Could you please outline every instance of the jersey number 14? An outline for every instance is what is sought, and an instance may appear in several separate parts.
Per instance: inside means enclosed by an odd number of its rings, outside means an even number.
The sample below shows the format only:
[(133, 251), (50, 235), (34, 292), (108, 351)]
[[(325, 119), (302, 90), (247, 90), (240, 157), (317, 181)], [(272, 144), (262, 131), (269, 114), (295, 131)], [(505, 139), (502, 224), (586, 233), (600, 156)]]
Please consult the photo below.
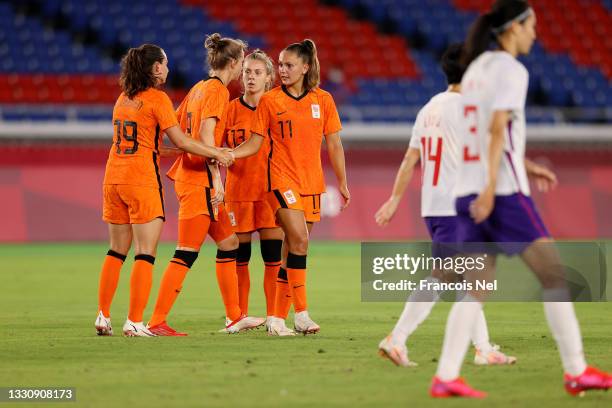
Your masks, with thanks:
[[(429, 162), (433, 162), (434, 166), (432, 185), (437, 186), (438, 182), (442, 155), (443, 143), (443, 139), (440, 137), (432, 138), (434, 137), (421, 137), (421, 146), (423, 154), (423, 167), (427, 167), (427, 163), (425, 161)], [(432, 140), (436, 140), (435, 149), (435, 153), (432, 147)]]

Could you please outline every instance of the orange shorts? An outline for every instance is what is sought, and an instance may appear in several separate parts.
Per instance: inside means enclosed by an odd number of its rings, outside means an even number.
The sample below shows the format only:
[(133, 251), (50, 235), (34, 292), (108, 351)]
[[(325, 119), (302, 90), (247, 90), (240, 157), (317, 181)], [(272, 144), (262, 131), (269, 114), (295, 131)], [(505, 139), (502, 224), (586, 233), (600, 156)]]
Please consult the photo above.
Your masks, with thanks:
[(189, 219), (199, 215), (208, 215), (214, 222), (218, 217), (218, 209), (211, 204), (211, 199), (214, 195), (214, 190), (208, 187), (204, 187), (192, 184), (176, 181), (174, 186), (176, 195), (179, 202), (179, 219)]
[(321, 194), (317, 194), (315, 195), (303, 195), (301, 196), (303, 203), (306, 222), (313, 223), (320, 222), (321, 216)]
[(225, 203), (231, 224), (235, 233), (244, 233), (251, 232), (265, 228), (273, 228), (277, 227), (275, 219), (275, 215), (267, 201), (229, 201)]
[(266, 200), (272, 209), (274, 214), (280, 208), (286, 208), (298, 210), (304, 212), (306, 222), (314, 223), (320, 221), (320, 207), (321, 199), (320, 194), (314, 195), (300, 195), (296, 193), (297, 189), (289, 187), (289, 188), (276, 189), (266, 193)]
[(204, 214), (200, 214), (188, 219), (184, 219), (179, 218), (178, 227), (178, 246), (199, 249), (204, 242), (207, 234), (217, 243), (229, 238), (234, 232), (227, 212), (224, 205), (220, 204), (217, 208), (217, 220), (213, 221), (210, 216)]
[(130, 185), (103, 185), (103, 221), (114, 224), (141, 224), (149, 222), (156, 218), (161, 218), (165, 221), (165, 214), (163, 200), (163, 190), (159, 188)]

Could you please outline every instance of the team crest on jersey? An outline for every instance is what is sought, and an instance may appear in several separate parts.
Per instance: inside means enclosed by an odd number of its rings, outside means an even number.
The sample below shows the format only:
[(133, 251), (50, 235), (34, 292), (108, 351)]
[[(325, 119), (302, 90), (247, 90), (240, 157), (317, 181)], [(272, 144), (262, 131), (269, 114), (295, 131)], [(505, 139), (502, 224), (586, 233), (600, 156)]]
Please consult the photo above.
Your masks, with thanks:
[(288, 190), (283, 193), (283, 194), (289, 204), (294, 204), (298, 201), (297, 200), (292, 190)]
[(237, 225), (235, 215), (233, 211), (229, 212), (228, 211), (228, 216), (230, 220), (230, 222), (233, 227), (236, 227)]
[(312, 117), (318, 119), (320, 119), (320, 106), (317, 104), (312, 104), (311, 107), (312, 113)]

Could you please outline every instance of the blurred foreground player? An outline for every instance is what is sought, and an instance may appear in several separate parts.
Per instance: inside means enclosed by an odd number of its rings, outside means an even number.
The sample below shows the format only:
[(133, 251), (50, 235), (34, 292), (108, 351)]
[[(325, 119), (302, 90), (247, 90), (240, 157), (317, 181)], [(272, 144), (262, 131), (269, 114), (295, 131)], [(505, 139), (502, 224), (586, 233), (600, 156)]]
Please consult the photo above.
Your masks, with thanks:
[[(580, 331), (565, 279), (565, 272), (556, 247), (541, 219), (530, 196), (528, 174), (544, 191), (555, 186), (556, 178), (548, 170), (525, 160), (526, 135), (525, 108), (528, 84), (528, 72), (516, 58), (529, 53), (535, 39), (536, 15), (527, 2), (519, 0), (497, 0), (490, 11), (480, 16), (469, 31), (463, 63), (468, 67), (462, 81), (463, 107), (462, 113), (466, 121), (461, 148), (462, 154), (456, 191), (456, 204), (459, 242), (463, 243), (467, 255), (480, 256), (487, 252), (484, 271), (466, 271), (466, 281), (474, 284), (477, 279), (490, 281), (494, 280), (496, 253), (503, 252), (508, 255), (520, 255), (542, 284), (545, 315), (559, 351), (565, 373), (565, 388), (572, 396), (593, 389), (609, 389), (612, 385), (612, 376), (586, 364)], [(459, 375), (470, 338), (486, 297), (485, 291), (471, 290), (462, 301), (454, 304), (448, 316), (443, 347), (437, 371), (430, 388), (430, 395), (434, 397), (460, 397), (483, 398), (486, 394), (471, 388)], [(492, 36), (499, 47), (494, 51), (487, 51)], [(483, 248), (482, 242), (494, 243), (496, 249)]]
[[(414, 168), (420, 159), (422, 169), (421, 212), (432, 240), (432, 256), (442, 258), (453, 256), (452, 245), (444, 246), (456, 242), (457, 227), (453, 191), (457, 177), (457, 163), (460, 159), (460, 134), (463, 130), (461, 83), (464, 69), (460, 62), (462, 44), (454, 44), (449, 47), (442, 58), (442, 67), (449, 85), (448, 90), (433, 97), (417, 115), (410, 144), (397, 175), (391, 196), (376, 213), (375, 218), (379, 226), (385, 226), (390, 222), (396, 212), (403, 195), (412, 178)], [(394, 329), (379, 345), (380, 354), (400, 366), (412, 366), (417, 364), (409, 360), (406, 345), (407, 339), (426, 318), (439, 298), (438, 291), (415, 289), (410, 295), (403, 311)], [(497, 346), (490, 343), (486, 320), (483, 312), (479, 314), (471, 339), (476, 349), (474, 362), (479, 365), (514, 364), (517, 358), (503, 354)], [(435, 270), (427, 280), (434, 283), (444, 280), (443, 272)]]

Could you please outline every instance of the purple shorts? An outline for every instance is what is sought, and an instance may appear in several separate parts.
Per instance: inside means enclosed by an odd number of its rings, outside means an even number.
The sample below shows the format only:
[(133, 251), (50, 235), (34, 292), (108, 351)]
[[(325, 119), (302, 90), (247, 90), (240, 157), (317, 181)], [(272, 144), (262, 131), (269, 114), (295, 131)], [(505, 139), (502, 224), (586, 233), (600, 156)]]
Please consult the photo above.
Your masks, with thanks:
[(457, 218), (457, 238), (459, 242), (464, 243), (476, 242), (483, 243), (493, 243), (502, 252), (508, 255), (513, 255), (521, 253), (533, 242), (538, 239), (550, 236), (531, 198), (520, 193), (516, 193), (508, 196), (496, 196), (494, 209), (489, 217), (483, 222), (479, 224), (474, 223), (469, 212), (469, 205), (477, 196), (473, 195), (461, 197), (456, 200)]
[(423, 217), (432, 240), (432, 257), (442, 257), (440, 258), (452, 257), (458, 253), (456, 246), (457, 240), (457, 217), (453, 216), (440, 216), (436, 217)]

